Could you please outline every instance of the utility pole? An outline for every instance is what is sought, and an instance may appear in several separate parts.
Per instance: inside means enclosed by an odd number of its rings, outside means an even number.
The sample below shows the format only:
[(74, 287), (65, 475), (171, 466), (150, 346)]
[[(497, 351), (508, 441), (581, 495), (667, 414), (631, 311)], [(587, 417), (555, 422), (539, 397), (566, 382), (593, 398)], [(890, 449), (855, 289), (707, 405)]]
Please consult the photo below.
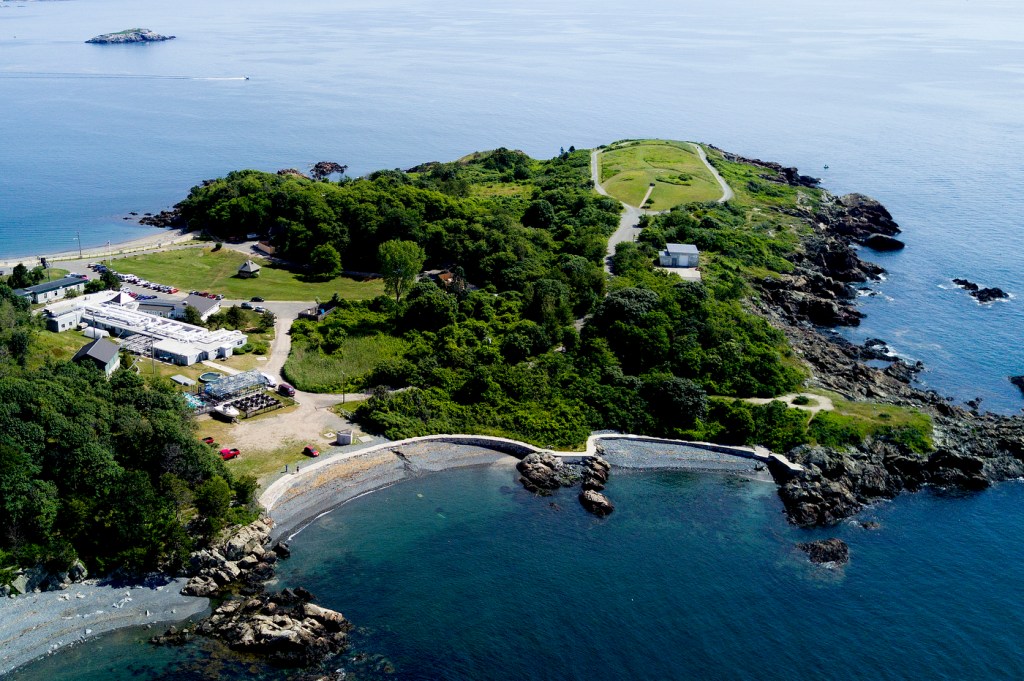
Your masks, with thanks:
[(78, 241), (80, 257), (80, 259), (83, 259), (82, 245), (81, 240), (80, 234), (80, 230), (76, 230), (76, 237)]

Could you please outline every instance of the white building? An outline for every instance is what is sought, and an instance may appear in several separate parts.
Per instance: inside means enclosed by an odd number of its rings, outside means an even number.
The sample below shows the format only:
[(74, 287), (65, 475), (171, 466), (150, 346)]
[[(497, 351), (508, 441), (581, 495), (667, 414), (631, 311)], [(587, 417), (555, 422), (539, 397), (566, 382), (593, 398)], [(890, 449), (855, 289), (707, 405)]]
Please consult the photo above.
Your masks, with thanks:
[(247, 336), (240, 331), (223, 329), (211, 330), (174, 320), (161, 317), (111, 302), (111, 292), (106, 292), (106, 296), (89, 296), (56, 304), (44, 310), (47, 327), (54, 332), (76, 328), (81, 324), (106, 331), (113, 337), (130, 339), (125, 346), (140, 352), (151, 350), (156, 358), (187, 366), (203, 360), (230, 357), (234, 350), (247, 342)]
[(699, 252), (696, 246), (691, 244), (685, 244), (669, 243), (663, 251), (659, 252), (659, 264), (663, 267), (697, 267), (699, 264)]
[(15, 289), (13, 293), (28, 299), (33, 305), (62, 299), (71, 291), (77, 294), (82, 293), (87, 280), (79, 277), (64, 277), (64, 278), (20, 289)]

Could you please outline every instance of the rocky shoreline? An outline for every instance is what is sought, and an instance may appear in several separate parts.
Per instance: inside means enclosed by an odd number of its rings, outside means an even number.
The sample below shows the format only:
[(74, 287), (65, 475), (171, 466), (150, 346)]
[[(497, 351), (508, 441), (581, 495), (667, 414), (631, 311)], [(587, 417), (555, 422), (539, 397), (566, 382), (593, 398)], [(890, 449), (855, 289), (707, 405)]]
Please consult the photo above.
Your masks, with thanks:
[[(859, 259), (857, 246), (871, 246), (877, 234), (891, 239), (901, 231), (887, 210), (876, 201), (858, 193), (839, 197), (825, 193), (820, 210), (802, 209), (797, 216), (813, 228), (813, 234), (804, 239), (793, 273), (760, 282), (760, 300), (755, 303), (756, 311), (785, 333), (792, 347), (811, 369), (810, 385), (835, 391), (852, 400), (864, 400), (916, 408), (930, 415), (934, 424), (934, 450), (921, 455), (895, 438), (879, 438), (849, 448), (799, 447), (786, 454), (789, 459), (806, 467), (803, 476), (776, 479), (789, 521), (802, 526), (832, 525), (860, 511), (865, 505), (928, 485), (969, 490), (982, 490), (994, 482), (1024, 477), (1024, 418), (978, 412), (978, 401), (971, 402), (968, 409), (952, 404), (950, 399), (913, 385), (923, 366), (894, 356), (882, 340), (872, 339), (857, 347), (831, 330), (836, 326), (856, 326), (863, 315), (855, 307), (859, 284), (880, 279), (884, 269)], [(780, 166), (753, 161), (764, 169), (765, 179), (808, 187), (808, 178)], [(868, 364), (869, 359), (889, 361), (883, 369)]]

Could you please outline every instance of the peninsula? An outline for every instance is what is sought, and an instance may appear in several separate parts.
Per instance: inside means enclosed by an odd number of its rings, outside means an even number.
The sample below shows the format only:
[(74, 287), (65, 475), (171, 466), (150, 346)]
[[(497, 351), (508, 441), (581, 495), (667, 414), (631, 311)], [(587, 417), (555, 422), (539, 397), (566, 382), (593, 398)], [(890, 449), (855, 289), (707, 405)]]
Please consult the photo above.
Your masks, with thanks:
[[(801, 526), (831, 526), (873, 502), (928, 485), (973, 489), (1024, 475), (1024, 420), (965, 409), (914, 384), (921, 366), (895, 358), (880, 338), (855, 346), (829, 330), (860, 323), (856, 291), (877, 281), (884, 270), (857, 255), (896, 238), (900, 228), (882, 204), (862, 195), (835, 196), (795, 169), (688, 142), (625, 140), (590, 151), (572, 148), (544, 161), (507, 148), (355, 178), (239, 170), (195, 186), (175, 210), (205, 241), (108, 263), (85, 291), (125, 287), (132, 293), (189, 289), (192, 325), (246, 329), (251, 339), (231, 357), (198, 368), (133, 357), (154, 344), (125, 343), (117, 371), (65, 361), (86, 341), (77, 330), (43, 331), (24, 295), (35, 273), (21, 266), (0, 290), (0, 309), (11, 322), (1, 330), (0, 521), (18, 541), (0, 540), (0, 585), (5, 593), (68, 588), (80, 574), (155, 570), (190, 579), (185, 592), (197, 597), (256, 592), (288, 552), (286, 531), (360, 492), (424, 471), (534, 457), (519, 469), (529, 490), (561, 485), (562, 461), (579, 452), (583, 507), (602, 515), (612, 511), (599, 494), (609, 483), (609, 466), (672, 464), (704, 470), (739, 470), (774, 480), (790, 521)], [(230, 599), (199, 633), (219, 636), (234, 647), (254, 638), (307, 640), (326, 655), (343, 648), (348, 623), (295, 595), (242, 607)], [(259, 386), (259, 408), (237, 423), (217, 423), (168, 379), (186, 384), (223, 367), (223, 373), (260, 372), (291, 384), (277, 395)], [(280, 629), (263, 610), (288, 607), (290, 625)], [(0, 639), (11, 652), (28, 645), (0, 629)], [(229, 398), (248, 410), (250, 393)], [(214, 288), (230, 295), (216, 306)]]
[(146, 28), (133, 28), (117, 32), (99, 35), (84, 42), (91, 44), (112, 44), (135, 43), (158, 42), (174, 39), (176, 36), (166, 36), (158, 34)]

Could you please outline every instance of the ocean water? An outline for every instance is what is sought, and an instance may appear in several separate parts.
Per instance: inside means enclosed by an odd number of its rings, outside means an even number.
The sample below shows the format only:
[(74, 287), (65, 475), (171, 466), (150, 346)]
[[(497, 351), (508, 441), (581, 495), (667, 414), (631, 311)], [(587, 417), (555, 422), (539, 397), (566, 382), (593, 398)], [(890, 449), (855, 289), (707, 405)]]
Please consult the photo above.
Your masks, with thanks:
[[(622, 3), (308, 0), (300, 3), (96, 0), (0, 2), (0, 258), (72, 249), (126, 239), (148, 232), (121, 219), (128, 212), (170, 207), (196, 182), (243, 166), (273, 170), (335, 159), (355, 173), (445, 159), (504, 144), (541, 157), (626, 137), (655, 136), (706, 141), (732, 151), (800, 167), (837, 193), (860, 191), (882, 200), (903, 228), (906, 251), (869, 256), (890, 270), (878, 296), (861, 299), (867, 317), (850, 338), (882, 337), (904, 356), (926, 362), (925, 384), (960, 400), (982, 395), (984, 408), (1014, 413), (1024, 402), (1005, 376), (1023, 373), (1024, 235), (1024, 167), (1024, 13), (1010, 0), (868, 0), (844, 6), (808, 0)], [(395, 665), (396, 678), (752, 678), (781, 679), (1014, 678), (1023, 676), (1019, 482), (967, 497), (921, 493), (878, 506), (867, 514), (882, 526), (873, 532), (851, 525), (810, 533), (787, 525), (772, 487), (732, 478), (672, 472), (616, 473), (609, 491), (619, 510), (605, 521), (583, 514), (571, 494), (555, 498), (556, 508), (519, 490), (508, 471), (482, 468), (436, 474), (366, 496), (320, 519), (295, 539), (295, 557), (280, 568), (281, 585), (303, 584), (358, 625), (354, 650)], [(205, 678), (211, 663), (228, 678), (275, 678), (268, 670), (235, 664), (214, 646), (156, 649), (141, 643), (152, 631), (118, 632), (35, 663), (12, 677), (53, 680)], [(792, 544), (832, 534), (850, 542), (853, 562), (836, 572), (810, 566)], [(159, 45), (101, 47), (82, 44), (91, 35), (141, 25), (179, 38)], [(984, 307), (948, 283), (956, 275), (1004, 288), (1017, 298)]]
[[(320, 604), (342, 611), (356, 626), (352, 650), (329, 667), (356, 673), (353, 678), (381, 678), (372, 672), (388, 663), (397, 679), (741, 678), (786, 679), (1019, 678), (1024, 672), (1019, 586), (1024, 577), (1018, 542), (1019, 524), (1006, 519), (1019, 513), (1020, 483), (1009, 483), (979, 495), (950, 497), (927, 492), (878, 506), (865, 516), (881, 523), (877, 531), (847, 523), (829, 531), (803, 531), (786, 524), (773, 485), (725, 476), (682, 472), (615, 472), (607, 491), (618, 507), (607, 520), (584, 513), (570, 490), (545, 500), (522, 491), (509, 468), (479, 467), (426, 476), (362, 497), (316, 521), (293, 539), (294, 556), (280, 565), (278, 586), (303, 585), (317, 595)], [(214, 647), (153, 648), (137, 641), (153, 632), (123, 632), (34, 663), (14, 678), (34, 681), (217, 678), (279, 678), (272, 671), (226, 663)], [(826, 536), (842, 536), (851, 546), (851, 562), (840, 570), (811, 565), (793, 544)], [(354, 664), (357, 654), (369, 657), (370, 663)]]
[[(545, 158), (570, 145), (589, 147), (624, 137), (655, 136), (706, 141), (732, 151), (798, 166), (837, 192), (859, 191), (879, 198), (902, 225), (908, 248), (898, 254), (870, 256), (891, 270), (879, 296), (862, 301), (869, 318), (850, 337), (881, 336), (903, 355), (926, 362), (925, 384), (962, 400), (982, 395), (985, 408), (1012, 413), (1024, 403), (1005, 377), (1024, 372), (1019, 332), (1024, 328), (1023, 195), (1024, 155), (1024, 16), (1015, 0), (867, 0), (842, 7), (810, 0), (612, 3), (530, 0), (473, 3), (462, 0), (307, 0), (301, 3), (101, 0), (42, 1), (0, 2), (0, 100), (5, 104), (0, 134), (0, 258), (72, 249), (98, 245), (150, 232), (120, 219), (130, 211), (155, 211), (172, 205), (199, 181), (238, 168), (304, 168), (324, 158), (346, 163), (353, 174), (458, 157), (471, 151), (505, 145)], [(178, 37), (173, 41), (151, 45), (99, 46), (82, 43), (95, 34), (138, 25)], [(1008, 290), (1018, 299), (982, 307), (948, 283), (956, 275)]]

